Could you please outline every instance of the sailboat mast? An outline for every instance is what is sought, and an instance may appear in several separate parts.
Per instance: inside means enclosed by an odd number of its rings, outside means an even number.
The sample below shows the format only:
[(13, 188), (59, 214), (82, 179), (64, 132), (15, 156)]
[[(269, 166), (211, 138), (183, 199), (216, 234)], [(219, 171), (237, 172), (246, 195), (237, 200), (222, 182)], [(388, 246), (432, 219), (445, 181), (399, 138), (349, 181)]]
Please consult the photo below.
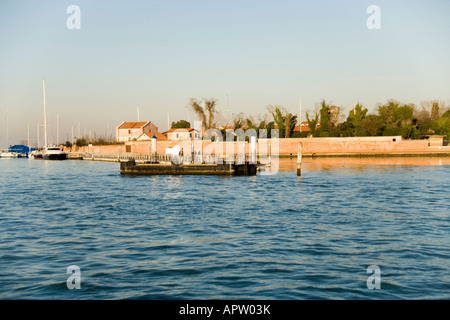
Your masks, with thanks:
[(48, 145), (47, 128), (47, 118), (46, 105), (46, 101), (45, 84), (45, 80), (43, 80), (43, 95), (44, 113), (44, 147), (47, 147)]
[(7, 150), (9, 147), (9, 111), (7, 108), (6, 113), (6, 138)]
[(30, 143), (30, 126), (28, 122), (27, 127), (27, 144), (28, 150), (27, 155), (31, 152)]
[(56, 117), (56, 145), (59, 146), (59, 114), (57, 114)]

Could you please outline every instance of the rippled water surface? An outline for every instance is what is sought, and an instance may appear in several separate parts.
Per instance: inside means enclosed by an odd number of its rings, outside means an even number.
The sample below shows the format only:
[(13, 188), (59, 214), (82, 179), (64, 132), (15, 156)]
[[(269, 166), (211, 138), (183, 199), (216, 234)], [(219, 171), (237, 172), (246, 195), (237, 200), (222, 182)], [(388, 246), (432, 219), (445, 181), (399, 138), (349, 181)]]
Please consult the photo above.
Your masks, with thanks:
[[(449, 211), (450, 165), (448, 159), (432, 159), (428, 162), (409, 160), (357, 160), (353, 159), (305, 160), (302, 178), (296, 177), (294, 160), (283, 160), (280, 172), (271, 176), (239, 177), (171, 176), (137, 177), (120, 176), (118, 163), (79, 161), (52, 162), (22, 159), (0, 159), (0, 299), (450, 299), (450, 215)], [(69, 265), (78, 265), (81, 271), (81, 290), (69, 290), (65, 282), (69, 276), (66, 272)], [(378, 265), (381, 271), (381, 289), (368, 290), (366, 281), (370, 274), (366, 271), (369, 265)]]

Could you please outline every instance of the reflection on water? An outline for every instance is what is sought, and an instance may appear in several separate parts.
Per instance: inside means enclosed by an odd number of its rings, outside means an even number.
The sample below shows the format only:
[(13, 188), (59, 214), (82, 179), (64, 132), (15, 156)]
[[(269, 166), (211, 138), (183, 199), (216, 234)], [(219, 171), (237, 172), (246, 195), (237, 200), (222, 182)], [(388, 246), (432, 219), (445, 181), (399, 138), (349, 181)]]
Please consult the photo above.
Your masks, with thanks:
[[(302, 170), (307, 171), (324, 171), (342, 168), (347, 168), (356, 169), (359, 171), (369, 170), (374, 166), (435, 166), (450, 165), (450, 157), (372, 157), (374, 158), (363, 157), (359, 158), (355, 157), (331, 157), (327, 158), (302, 158)], [(279, 158), (279, 171), (296, 171), (297, 165), (297, 160), (294, 156), (293, 158)]]

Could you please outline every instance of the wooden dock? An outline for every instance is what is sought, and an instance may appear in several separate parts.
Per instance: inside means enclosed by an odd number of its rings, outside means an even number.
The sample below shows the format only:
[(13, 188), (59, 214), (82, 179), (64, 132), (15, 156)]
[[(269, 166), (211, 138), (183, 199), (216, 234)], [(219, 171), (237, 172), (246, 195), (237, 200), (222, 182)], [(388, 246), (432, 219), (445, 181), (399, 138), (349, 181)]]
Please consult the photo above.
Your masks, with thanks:
[(163, 164), (155, 163), (157, 164), (150, 163), (136, 164), (136, 160), (130, 160), (130, 161), (120, 163), (120, 172), (124, 175), (225, 175), (229, 176), (240, 175), (256, 175), (258, 169), (258, 165), (247, 162), (240, 164), (229, 163), (217, 164), (178, 164), (180, 165), (172, 164)]

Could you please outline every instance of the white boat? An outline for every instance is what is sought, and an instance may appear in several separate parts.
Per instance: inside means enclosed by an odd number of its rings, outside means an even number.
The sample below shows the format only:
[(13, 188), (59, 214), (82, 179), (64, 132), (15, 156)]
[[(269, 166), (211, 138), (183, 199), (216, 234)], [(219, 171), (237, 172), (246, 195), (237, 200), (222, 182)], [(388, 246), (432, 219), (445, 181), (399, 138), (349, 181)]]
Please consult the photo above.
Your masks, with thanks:
[(66, 160), (68, 155), (57, 147), (47, 147), (43, 154), (43, 159), (46, 160)]
[(3, 152), (1, 153), (0, 154), (0, 158), (17, 158), (18, 156), (18, 154), (13, 152)]
[(43, 159), (43, 154), (39, 151), (35, 150), (30, 153), (29, 153), (28, 157), (30, 158), (37, 159)]

